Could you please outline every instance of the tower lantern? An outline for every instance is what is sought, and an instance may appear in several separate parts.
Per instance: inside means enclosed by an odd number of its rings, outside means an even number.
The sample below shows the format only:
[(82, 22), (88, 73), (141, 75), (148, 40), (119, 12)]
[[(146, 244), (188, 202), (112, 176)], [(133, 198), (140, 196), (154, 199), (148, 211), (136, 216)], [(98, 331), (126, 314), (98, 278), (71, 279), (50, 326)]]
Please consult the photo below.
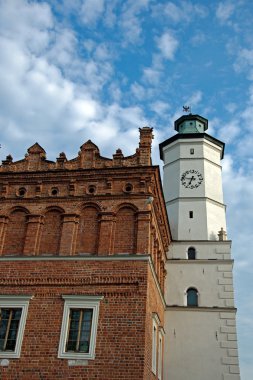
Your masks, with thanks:
[(181, 134), (190, 133), (204, 133), (208, 128), (208, 120), (203, 117), (202, 116), (189, 114), (190, 115), (184, 115), (175, 121), (174, 125), (174, 129)]

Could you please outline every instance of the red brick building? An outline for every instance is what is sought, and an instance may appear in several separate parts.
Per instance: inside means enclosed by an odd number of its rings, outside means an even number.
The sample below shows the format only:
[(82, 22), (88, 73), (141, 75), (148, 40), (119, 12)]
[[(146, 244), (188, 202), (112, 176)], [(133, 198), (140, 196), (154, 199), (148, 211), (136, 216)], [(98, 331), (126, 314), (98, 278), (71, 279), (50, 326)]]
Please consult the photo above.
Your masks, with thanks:
[(162, 379), (163, 331), (165, 303), (164, 298), (164, 285), (166, 252), (171, 239), (160, 179), (159, 168), (151, 163), (152, 128), (141, 128), (140, 133), (140, 142), (135, 154), (125, 158), (119, 148), (111, 159), (102, 157), (97, 146), (90, 141), (82, 145), (77, 157), (69, 161), (62, 152), (55, 162), (47, 161), (44, 149), (37, 143), (30, 147), (24, 159), (16, 162), (8, 155), (0, 168), (0, 192), (1, 200), (0, 223), (0, 378), (20, 380), (75, 379), (117, 380), (124, 379)]

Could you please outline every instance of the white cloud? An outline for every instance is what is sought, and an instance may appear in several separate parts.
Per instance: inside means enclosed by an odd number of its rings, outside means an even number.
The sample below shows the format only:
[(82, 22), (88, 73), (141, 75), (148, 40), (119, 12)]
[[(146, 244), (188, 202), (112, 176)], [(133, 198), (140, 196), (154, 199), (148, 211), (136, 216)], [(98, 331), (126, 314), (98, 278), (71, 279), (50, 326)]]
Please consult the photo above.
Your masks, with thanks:
[(216, 10), (216, 16), (219, 20), (219, 21), (223, 23), (229, 20), (233, 13), (235, 9), (235, 5), (231, 2), (220, 2)]
[(101, 44), (96, 44), (96, 48), (94, 54), (95, 58), (99, 60), (100, 61), (104, 61), (108, 60), (112, 58), (112, 53), (111, 53), (109, 48), (106, 43), (99, 43)]
[(223, 123), (222, 127), (218, 132), (218, 138), (223, 141), (227, 143), (232, 144), (238, 137), (241, 131), (241, 127), (238, 120), (236, 119), (232, 119), (230, 122), (225, 124)]
[(193, 46), (197, 46), (203, 44), (206, 40), (206, 36), (202, 31), (198, 31), (192, 36), (191, 41), (191, 42)]
[[(2, 138), (2, 155), (12, 154), (11, 147), (18, 139), (14, 153), (20, 158), (24, 153), (22, 147), (25, 143), (28, 147), (37, 141), (49, 151), (53, 159), (66, 147), (68, 152), (76, 156), (79, 144), (93, 136), (101, 148), (111, 151), (112, 141), (121, 129), (129, 128), (131, 133), (127, 131), (122, 133), (127, 140), (121, 139), (122, 146), (127, 146), (127, 154), (133, 154), (130, 149), (137, 146), (138, 140), (133, 130), (139, 131), (137, 126), (141, 126), (144, 119), (141, 110), (137, 107), (124, 108), (117, 104), (105, 106), (101, 103), (98, 94), (111, 77), (113, 70), (111, 63), (111, 53), (109, 48), (105, 43), (97, 44), (91, 40), (85, 41), (87, 47), (90, 51), (90, 59), (81, 59), (77, 54), (77, 40), (73, 31), (58, 24), (52, 15), (49, 7), (43, 3), (35, 4), (20, 0), (17, 7), (17, 1), (1, 2), (0, 7), (2, 22), (6, 29), (0, 39), (0, 46), (2, 53), (0, 59), (0, 78), (1, 82), (0, 95), (2, 100), (0, 106), (0, 127)], [(110, 89), (114, 93), (114, 97), (119, 103), (120, 89), (114, 86)]]
[(154, 86), (159, 84), (160, 79), (161, 75), (161, 71), (156, 69), (152, 67), (148, 67), (150, 68), (145, 68), (143, 71), (143, 76), (144, 80), (146, 80), (149, 84), (154, 85)]
[(112, 82), (109, 87), (110, 98), (111, 98), (113, 102), (120, 102), (122, 98), (122, 92), (120, 86), (121, 85), (117, 83), (117, 81), (113, 82)]
[(194, 4), (191, 2), (181, 1), (176, 4), (172, 2), (168, 1), (168, 2), (157, 4), (152, 7), (152, 13), (154, 17), (158, 19), (162, 17), (166, 18), (175, 23), (188, 23), (194, 20), (195, 17), (199, 17), (202, 18), (206, 17), (208, 12), (208, 8), (202, 5), (198, 4)]
[(248, 79), (251, 80), (253, 80), (253, 49), (243, 48), (242, 48), (237, 51), (237, 58), (235, 64), (234, 62), (234, 67), (235, 71), (239, 73), (243, 71), (246, 71)]
[(85, 25), (94, 25), (99, 19), (102, 15), (104, 11), (104, 0), (83, 0), (82, 6), (80, 12), (80, 17), (82, 21)]
[(174, 21), (177, 22), (178, 22), (184, 18), (184, 14), (182, 8), (178, 6), (171, 2), (167, 2), (164, 8), (164, 10), (165, 14)]
[(51, 39), (50, 30), (53, 26), (53, 18), (49, 6), (44, 3), (40, 4), (34, 3), (29, 3), (24, 0), (11, 0), (13, 1), (1, 2), (0, 5), (0, 16), (1, 34), (7, 39), (14, 39), (19, 45), (35, 54), (40, 54), (47, 46)]
[(105, 4), (106, 7), (104, 17), (104, 22), (106, 26), (112, 28), (115, 24), (117, 20), (116, 14), (115, 13), (116, 7), (118, 4), (117, 0), (111, 0), (108, 2), (107, 0)]
[(167, 116), (166, 115), (167, 111), (170, 109), (170, 105), (168, 103), (161, 101), (156, 101), (151, 104), (150, 108), (161, 117)]
[(178, 40), (174, 37), (170, 31), (166, 31), (161, 37), (157, 38), (157, 46), (159, 50), (160, 50), (162, 55), (165, 59), (172, 60), (174, 59), (175, 53), (177, 49), (179, 44)]
[(146, 90), (144, 87), (139, 84), (135, 82), (131, 85), (131, 91), (134, 96), (139, 100), (143, 100), (145, 98)]
[(230, 113), (235, 113), (235, 111), (236, 111), (238, 107), (236, 103), (230, 102), (232, 103), (229, 103), (225, 105), (225, 109)]
[(190, 105), (192, 113), (195, 113), (194, 107), (198, 105), (201, 102), (203, 95), (202, 91), (198, 90), (191, 95), (191, 96), (186, 99), (185, 103), (186, 105)]
[(150, 0), (128, 0), (124, 3), (119, 23), (123, 31), (124, 38), (123, 45), (139, 43), (141, 38), (143, 17), (138, 16), (143, 11), (147, 10), (149, 5)]
[(138, 130), (137, 126), (142, 126), (146, 124), (146, 121), (143, 115), (142, 110), (138, 107), (132, 107), (122, 108), (116, 103), (104, 108), (104, 115), (96, 121), (93, 121), (88, 125), (89, 133), (93, 135), (96, 144), (101, 147), (101, 149), (116, 151), (117, 147), (125, 148), (123, 154), (128, 155), (133, 154), (138, 144)]

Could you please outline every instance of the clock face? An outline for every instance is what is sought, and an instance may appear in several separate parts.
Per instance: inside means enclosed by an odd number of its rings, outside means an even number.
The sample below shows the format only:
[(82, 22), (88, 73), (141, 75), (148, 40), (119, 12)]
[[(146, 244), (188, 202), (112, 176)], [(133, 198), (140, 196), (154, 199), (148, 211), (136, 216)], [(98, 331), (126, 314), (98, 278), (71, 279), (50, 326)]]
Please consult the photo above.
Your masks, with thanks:
[(200, 186), (203, 181), (203, 177), (201, 173), (196, 170), (191, 169), (186, 171), (181, 175), (181, 182), (184, 187), (189, 189), (193, 189), (198, 187), (199, 186)]

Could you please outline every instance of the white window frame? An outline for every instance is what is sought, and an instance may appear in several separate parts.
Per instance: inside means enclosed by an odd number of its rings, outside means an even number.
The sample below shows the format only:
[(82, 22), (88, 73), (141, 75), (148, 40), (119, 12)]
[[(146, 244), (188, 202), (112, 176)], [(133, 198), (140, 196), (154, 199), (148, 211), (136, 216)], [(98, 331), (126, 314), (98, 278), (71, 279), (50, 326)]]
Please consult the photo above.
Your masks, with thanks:
[(160, 320), (157, 314), (158, 313), (153, 313), (152, 318), (152, 371), (156, 376), (157, 370), (157, 342), (158, 330), (158, 326), (160, 322)]
[(19, 325), (17, 335), (15, 349), (14, 351), (0, 351), (0, 358), (19, 358), (21, 353), (21, 349), (26, 321), (28, 310), (29, 302), (32, 297), (31, 295), (25, 295), (27, 296), (19, 295), (0, 295), (0, 308), (8, 308), (6, 309), (21, 308), (22, 310)]
[(165, 333), (163, 328), (161, 327), (159, 328), (158, 339), (158, 380), (162, 380), (162, 374), (163, 354), (163, 338)]
[[(58, 358), (67, 359), (76, 359), (91, 360), (95, 359), (95, 350), (97, 330), (99, 310), (99, 306), (100, 302), (103, 298), (103, 296), (93, 296), (71, 295), (62, 295), (62, 297), (65, 301), (64, 305), (63, 316), (61, 331), (59, 346), (58, 354)], [(70, 309), (74, 309), (72, 308), (76, 308), (87, 309), (85, 308), (93, 309), (93, 313), (91, 330), (90, 345), (88, 353), (78, 352), (71, 352), (65, 350), (68, 334)]]

